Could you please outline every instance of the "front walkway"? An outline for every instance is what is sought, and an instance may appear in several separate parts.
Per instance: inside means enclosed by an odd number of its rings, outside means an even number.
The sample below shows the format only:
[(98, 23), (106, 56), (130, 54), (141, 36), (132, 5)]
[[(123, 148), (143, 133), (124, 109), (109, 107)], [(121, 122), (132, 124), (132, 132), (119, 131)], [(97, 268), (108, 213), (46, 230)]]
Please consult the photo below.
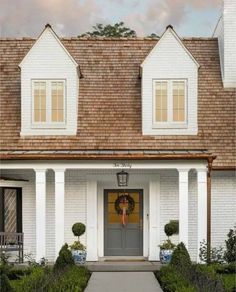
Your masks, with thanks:
[(159, 285), (153, 273), (151, 272), (94, 272), (91, 277), (87, 287), (84, 292), (142, 292), (146, 291), (151, 292), (161, 292), (162, 290)]

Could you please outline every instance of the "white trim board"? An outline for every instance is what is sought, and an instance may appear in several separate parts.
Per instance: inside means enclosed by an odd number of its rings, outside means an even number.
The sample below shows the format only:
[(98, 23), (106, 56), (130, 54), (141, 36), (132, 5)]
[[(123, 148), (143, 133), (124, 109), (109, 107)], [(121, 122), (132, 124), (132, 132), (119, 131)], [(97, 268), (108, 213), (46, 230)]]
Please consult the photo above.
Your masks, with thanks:
[(125, 169), (129, 170), (136, 169), (148, 169), (152, 170), (157, 169), (198, 169), (207, 170), (207, 160), (175, 160), (177, 161), (169, 160), (148, 160), (144, 161), (126, 160), (123, 161), (119, 160), (119, 164), (123, 163), (127, 163), (131, 166), (128, 167), (116, 166), (117, 160), (113, 160), (109, 161), (96, 160), (92, 161), (85, 160), (61, 161), (40, 161), (36, 160), (26, 161), (1, 161), (1, 169), (52, 169), (56, 168), (69, 169), (111, 169), (119, 171), (121, 169)]

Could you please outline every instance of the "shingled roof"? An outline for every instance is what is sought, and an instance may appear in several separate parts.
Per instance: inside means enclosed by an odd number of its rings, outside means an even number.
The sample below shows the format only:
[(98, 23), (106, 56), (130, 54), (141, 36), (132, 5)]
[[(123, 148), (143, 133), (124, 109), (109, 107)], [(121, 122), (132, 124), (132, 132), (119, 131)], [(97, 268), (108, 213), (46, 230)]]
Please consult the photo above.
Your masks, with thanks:
[(198, 136), (143, 136), (141, 122), (141, 90), (140, 65), (157, 41), (149, 39), (91, 39), (63, 38), (63, 43), (79, 65), (83, 76), (80, 80), (78, 104), (78, 128), (76, 136), (42, 136), (20, 137), (20, 112), (21, 108), (20, 93), (20, 70), (18, 65), (35, 41), (34, 39), (0, 39), (0, 46), (0, 123), (1, 151), (20, 150), (61, 150), (126, 150), (130, 149), (141, 150), (193, 150), (204, 149), (217, 156), (213, 167), (220, 168), (235, 168), (235, 116), (236, 90), (225, 90), (222, 85), (217, 38), (199, 38), (183, 39), (185, 45), (200, 65), (199, 74), (198, 115)]

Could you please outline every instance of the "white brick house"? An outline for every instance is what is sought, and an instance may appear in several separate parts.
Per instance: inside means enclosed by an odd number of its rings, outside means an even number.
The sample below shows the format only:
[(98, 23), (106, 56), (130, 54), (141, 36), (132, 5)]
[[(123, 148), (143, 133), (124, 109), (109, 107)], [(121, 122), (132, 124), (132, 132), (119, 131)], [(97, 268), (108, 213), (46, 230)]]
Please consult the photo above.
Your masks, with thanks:
[[(85, 222), (87, 230), (81, 241), (87, 246), (87, 261), (97, 261), (106, 257), (127, 256), (142, 257), (151, 261), (159, 261), (159, 245), (165, 240), (164, 225), (171, 220), (179, 220), (179, 234), (172, 237), (174, 242), (184, 241), (193, 261), (197, 261), (200, 242), (206, 239), (213, 246), (223, 245), (228, 230), (236, 224), (235, 167), (235, 144), (236, 60), (236, 24), (236, 5), (234, 1), (226, 0), (223, 15), (212, 38), (181, 39), (169, 25), (159, 40), (141, 39), (90, 39), (82, 38), (60, 39), (48, 24), (37, 40), (29, 39), (0, 39), (1, 59), (1, 95), (0, 120), (1, 126), (0, 233), (24, 233), (24, 253), (31, 253), (39, 261), (43, 256), (53, 262), (64, 242), (71, 244), (75, 239), (70, 228), (76, 222)], [(133, 212), (126, 218), (126, 224), (122, 225), (122, 216), (116, 213), (114, 206), (116, 199), (124, 193), (134, 199), (135, 205)], [(117, 175), (122, 169), (129, 174), (127, 187), (117, 186)]]

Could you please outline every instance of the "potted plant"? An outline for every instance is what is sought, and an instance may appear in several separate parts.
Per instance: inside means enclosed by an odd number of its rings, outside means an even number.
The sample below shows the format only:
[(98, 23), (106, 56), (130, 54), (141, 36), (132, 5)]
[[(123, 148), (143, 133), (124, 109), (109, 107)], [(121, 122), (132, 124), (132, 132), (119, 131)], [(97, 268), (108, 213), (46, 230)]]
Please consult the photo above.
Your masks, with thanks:
[(167, 235), (168, 239), (163, 242), (159, 247), (160, 247), (160, 259), (161, 263), (169, 263), (171, 260), (173, 252), (176, 246), (176, 245), (171, 242), (170, 237), (171, 236), (175, 234), (178, 234), (179, 230), (179, 225), (177, 220), (172, 220), (164, 226), (164, 230), (166, 235)]
[(86, 255), (87, 255), (86, 251), (86, 247), (80, 242), (79, 237), (85, 233), (86, 227), (83, 223), (75, 223), (72, 227), (72, 231), (74, 235), (78, 237), (78, 240), (73, 243), (70, 247), (72, 254), (74, 260), (76, 264), (84, 264), (86, 260)]

